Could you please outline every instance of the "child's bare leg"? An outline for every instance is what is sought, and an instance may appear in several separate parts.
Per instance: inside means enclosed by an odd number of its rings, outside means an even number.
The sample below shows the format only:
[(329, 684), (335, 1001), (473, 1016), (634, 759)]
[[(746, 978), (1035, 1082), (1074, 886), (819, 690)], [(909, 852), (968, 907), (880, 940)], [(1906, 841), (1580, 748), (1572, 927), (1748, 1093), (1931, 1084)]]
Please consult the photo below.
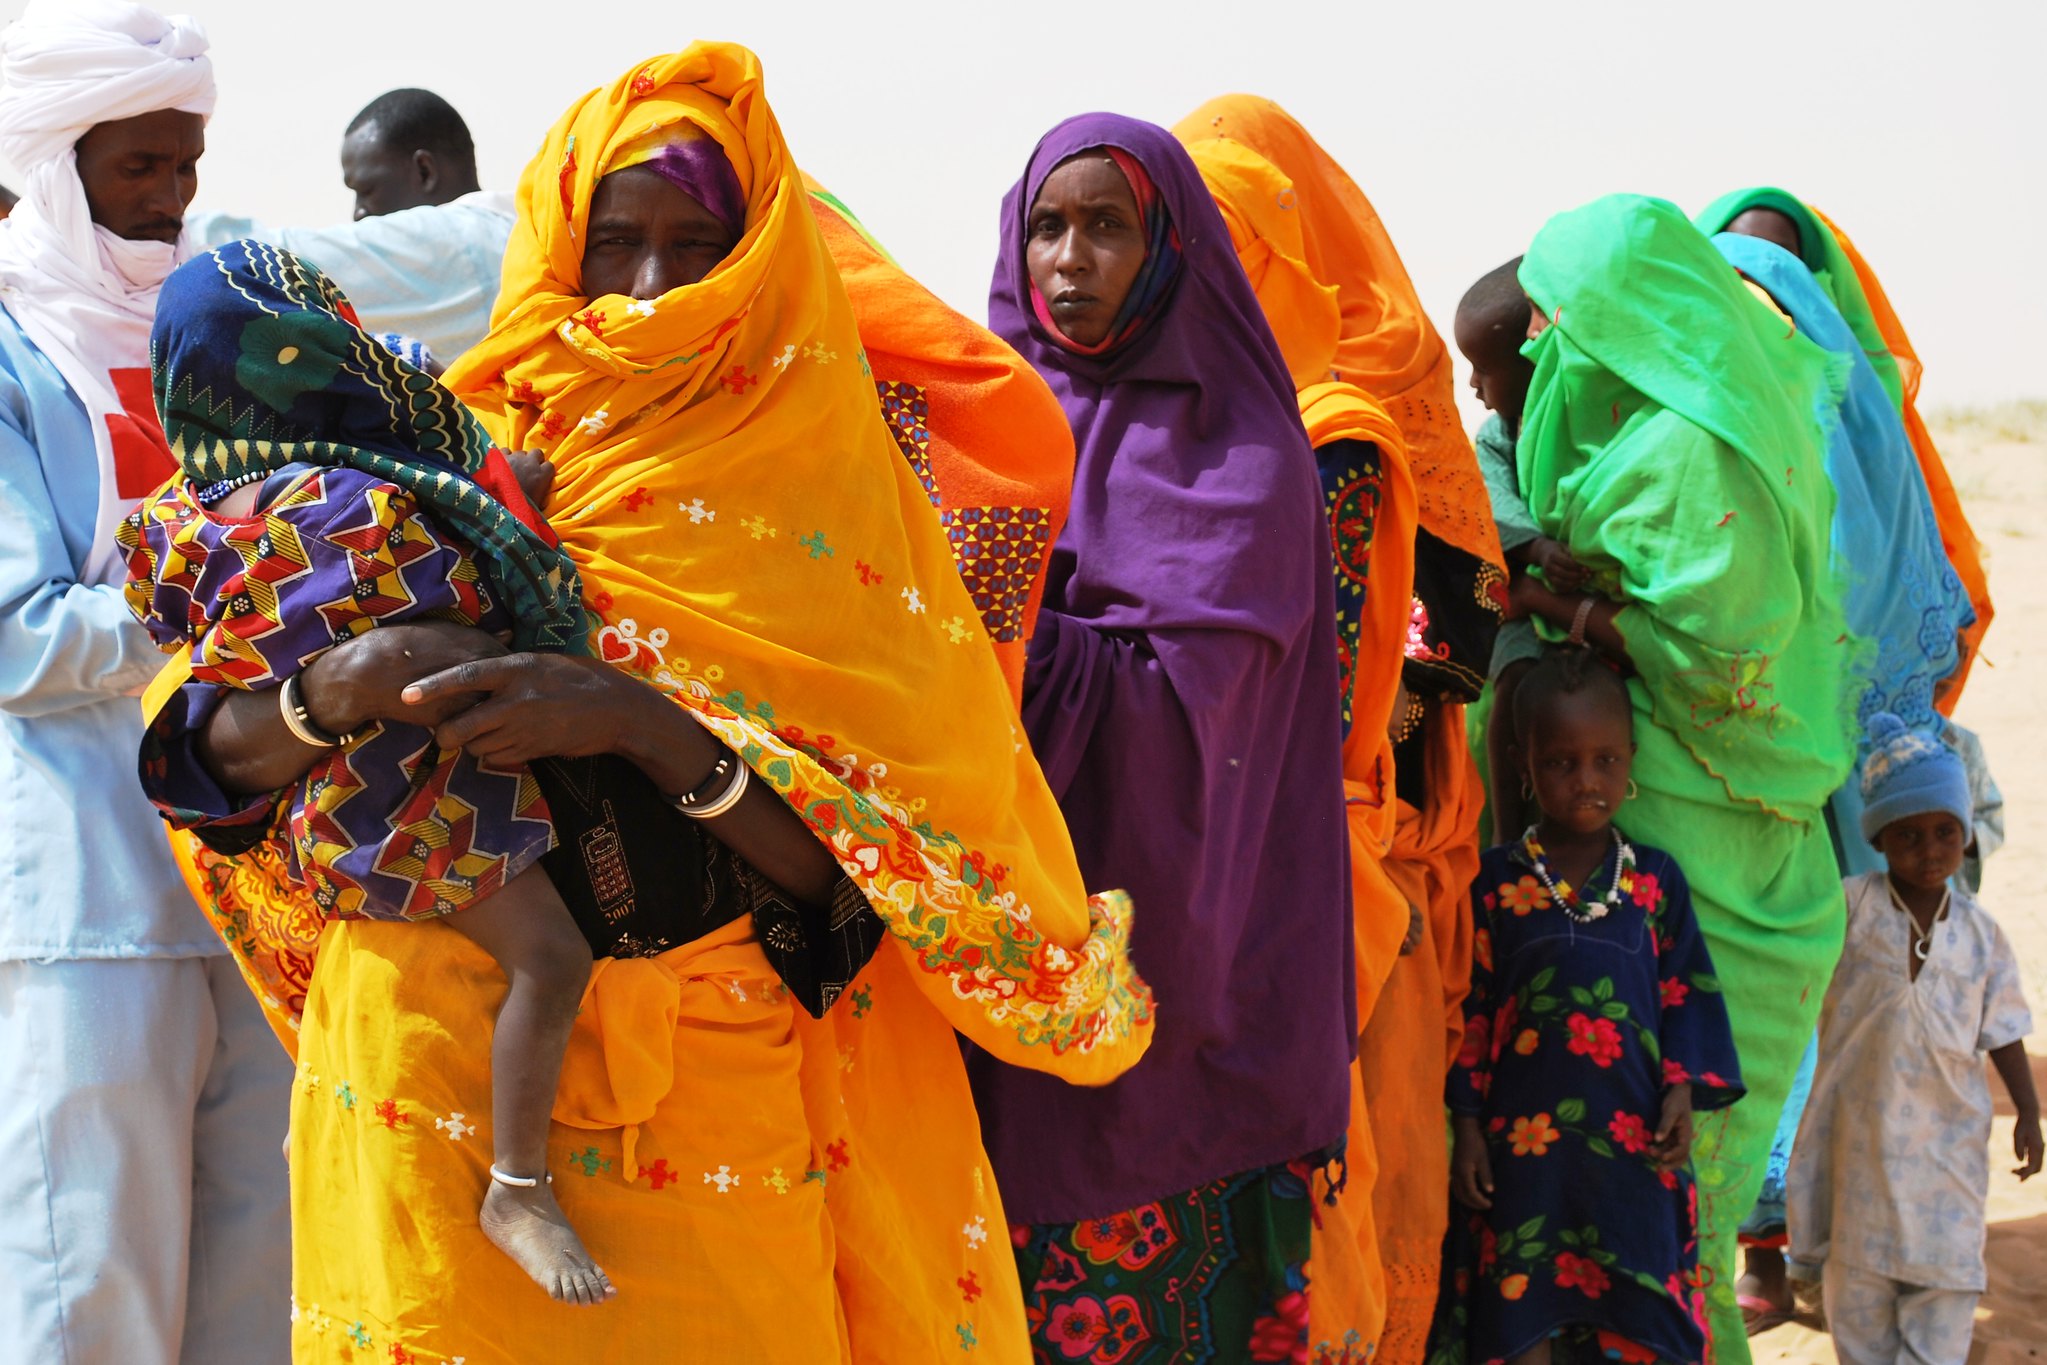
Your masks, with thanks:
[(1509, 1365), (1550, 1365), (1552, 1358), (1551, 1338), (1545, 1337), (1526, 1350), (1511, 1358)]
[(594, 1262), (559, 1207), (546, 1180), (546, 1147), (552, 1107), (572, 1023), (589, 979), (591, 954), (569, 911), (539, 866), (527, 869), (490, 898), (448, 916), (447, 922), (490, 954), (507, 975), (509, 989), (496, 1021), (491, 1057), (494, 1166), (504, 1174), (538, 1181), (530, 1189), (491, 1180), (479, 1219), (484, 1234), (559, 1302), (598, 1305), (617, 1292)]

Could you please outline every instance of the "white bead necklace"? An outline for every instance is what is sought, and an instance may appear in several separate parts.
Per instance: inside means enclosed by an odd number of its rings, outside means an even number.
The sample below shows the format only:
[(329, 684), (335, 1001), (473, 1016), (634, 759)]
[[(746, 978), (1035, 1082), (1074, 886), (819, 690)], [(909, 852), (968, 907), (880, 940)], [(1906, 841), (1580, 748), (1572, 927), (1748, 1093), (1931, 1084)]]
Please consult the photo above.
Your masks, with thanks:
[(1523, 836), (1523, 848), (1540, 880), (1555, 902), (1577, 923), (1590, 923), (1603, 918), (1620, 903), (1621, 898), (1631, 887), (1636, 858), (1635, 851), (1616, 826), (1610, 828), (1615, 848), (1614, 873), (1610, 885), (1600, 901), (1588, 904), (1566, 883), (1559, 883), (1548, 865), (1545, 851), (1537, 838), (1535, 826), (1531, 825)]

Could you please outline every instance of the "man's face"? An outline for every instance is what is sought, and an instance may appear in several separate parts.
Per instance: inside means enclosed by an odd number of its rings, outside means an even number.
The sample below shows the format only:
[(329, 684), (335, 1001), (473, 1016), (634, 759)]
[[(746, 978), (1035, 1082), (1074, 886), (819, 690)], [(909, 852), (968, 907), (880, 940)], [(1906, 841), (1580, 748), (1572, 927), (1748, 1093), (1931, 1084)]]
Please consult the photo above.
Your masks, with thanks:
[(197, 164), (205, 149), (204, 120), (199, 114), (166, 110), (94, 125), (75, 145), (76, 163), (93, 223), (125, 239), (174, 243), (182, 232), (184, 215), (198, 188)]
[(344, 184), (355, 196), (354, 219), (381, 216), (404, 209), (445, 202), (447, 196), (438, 192), (442, 182), (430, 153), (395, 149), (387, 144), (379, 127), (370, 122), (344, 137), (340, 158)]

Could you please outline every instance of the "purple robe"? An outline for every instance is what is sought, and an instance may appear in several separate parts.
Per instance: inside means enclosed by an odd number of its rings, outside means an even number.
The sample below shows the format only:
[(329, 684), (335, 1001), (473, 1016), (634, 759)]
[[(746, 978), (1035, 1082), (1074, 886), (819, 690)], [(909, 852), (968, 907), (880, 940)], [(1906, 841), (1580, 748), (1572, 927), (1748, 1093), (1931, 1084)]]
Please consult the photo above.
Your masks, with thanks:
[[(1068, 821), (1089, 887), (1127, 889), (1135, 900), (1134, 955), (1159, 1000), (1156, 1041), (1135, 1069), (1107, 1087), (1081, 1088), (977, 1056), (971, 1069), (987, 1143), (1013, 1221), (1068, 1222), (1127, 1209), (1225, 1176), (1287, 1161), (1335, 1144), (1345, 1135), (1356, 1024), (1332, 570), (1320, 482), (1287, 370), (1210, 195), (1180, 144), (1163, 128), (1097, 113), (1066, 121), (1045, 137), (1003, 207), (1001, 252), (991, 293), (991, 327), (1033, 363), (1062, 401), (1079, 451), (1070, 516), (1054, 554), (1026, 675), (1025, 726)], [(1170, 284), (1141, 280), (1156, 301), (1137, 334), (1102, 356), (1082, 357), (1061, 346), (1033, 311), (1024, 252), (1026, 211), (1044, 177), (1074, 152), (1114, 145), (1142, 163), (1176, 232), (1180, 259)]]

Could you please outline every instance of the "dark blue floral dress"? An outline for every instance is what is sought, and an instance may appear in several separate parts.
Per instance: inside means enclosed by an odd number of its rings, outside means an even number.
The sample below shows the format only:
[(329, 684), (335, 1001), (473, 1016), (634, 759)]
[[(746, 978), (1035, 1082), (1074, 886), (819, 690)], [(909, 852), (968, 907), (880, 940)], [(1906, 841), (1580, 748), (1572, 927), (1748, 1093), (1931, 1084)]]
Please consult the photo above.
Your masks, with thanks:
[[(1630, 1361), (1692, 1364), (1704, 1356), (1704, 1298), (1698, 1276), (1695, 1185), (1690, 1171), (1664, 1172), (1648, 1154), (1668, 1084), (1690, 1082), (1695, 1112), (1725, 1108), (1743, 1095), (1726, 1010), (1683, 874), (1669, 854), (1639, 844), (1616, 905), (1591, 923), (1574, 919), (1546, 888), (1522, 842), (1489, 849), (1471, 889), (1476, 935), (1464, 1044), (1450, 1074), (1446, 1098), (1453, 1114), (1478, 1117), (1486, 1131), (1495, 1189), (1490, 1210), (1479, 1214), (1454, 1204), (1429, 1365), (1506, 1361), (1548, 1336), (1585, 1354)], [(1587, 905), (1602, 902), (1621, 867), (1611, 854), (1579, 894)]]

